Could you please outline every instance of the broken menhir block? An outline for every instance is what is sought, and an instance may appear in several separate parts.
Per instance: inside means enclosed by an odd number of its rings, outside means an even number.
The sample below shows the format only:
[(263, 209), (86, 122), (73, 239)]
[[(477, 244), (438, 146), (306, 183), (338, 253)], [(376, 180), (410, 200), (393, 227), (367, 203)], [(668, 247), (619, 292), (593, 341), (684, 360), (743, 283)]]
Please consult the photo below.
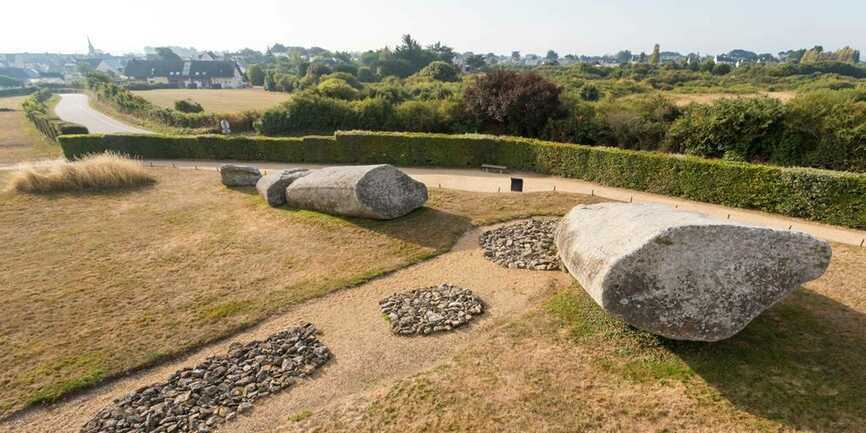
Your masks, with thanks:
[(246, 166), (230, 164), (225, 164), (220, 166), (219, 170), (222, 182), (225, 186), (234, 187), (238, 187), (255, 186), (257, 182), (262, 176), (258, 168), (250, 166)]
[(614, 203), (575, 206), (562, 220), (555, 233), (555, 240), (562, 262), (599, 306), (636, 327), (671, 339), (705, 341), (716, 341), (728, 338), (741, 331), (757, 316), (806, 282), (820, 277), (828, 267), (832, 253), (829, 244), (804, 233), (743, 225), (715, 219), (696, 213), (680, 211), (661, 205)]
[(275, 207), (285, 204), (286, 200), (285, 193), (288, 186), (299, 178), (307, 175), (310, 171), (306, 169), (297, 168), (293, 168), (270, 174), (261, 177), (256, 184), (256, 188), (259, 193), (267, 202), (270, 206)]
[(385, 220), (401, 217), (424, 205), (428, 197), (426, 186), (391, 165), (371, 165), (367, 166), (352, 166), (328, 167), (312, 171), (307, 175), (296, 180), (286, 189), (286, 201), (290, 207), (313, 210), (331, 214)]

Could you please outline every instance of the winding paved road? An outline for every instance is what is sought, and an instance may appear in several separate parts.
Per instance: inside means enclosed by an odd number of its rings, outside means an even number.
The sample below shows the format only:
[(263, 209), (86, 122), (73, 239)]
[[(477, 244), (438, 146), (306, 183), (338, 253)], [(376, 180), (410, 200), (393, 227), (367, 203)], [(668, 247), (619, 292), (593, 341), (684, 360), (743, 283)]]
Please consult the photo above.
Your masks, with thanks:
[(54, 110), (57, 116), (63, 120), (76, 123), (85, 126), (92, 133), (119, 133), (142, 134), (148, 134), (151, 132), (131, 126), (110, 117), (90, 107), (88, 100), (88, 96), (84, 94), (62, 94), (59, 102)]

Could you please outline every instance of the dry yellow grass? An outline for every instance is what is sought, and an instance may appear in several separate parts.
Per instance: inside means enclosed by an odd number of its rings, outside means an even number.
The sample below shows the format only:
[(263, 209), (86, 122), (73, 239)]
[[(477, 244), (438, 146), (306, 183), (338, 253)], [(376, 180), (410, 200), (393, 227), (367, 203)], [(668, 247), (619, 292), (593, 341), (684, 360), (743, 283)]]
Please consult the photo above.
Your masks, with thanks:
[(38, 159), (55, 158), (61, 154), (60, 146), (42, 137), (27, 119), (19, 107), (26, 97), (6, 97), (0, 99), (0, 107), (16, 111), (0, 111), (0, 164), (9, 164), (27, 160)]
[(10, 182), (11, 188), (19, 192), (32, 193), (48, 193), (126, 188), (137, 187), (154, 183), (154, 178), (146, 172), (140, 161), (136, 161), (117, 154), (108, 152), (101, 154), (89, 155), (75, 162), (58, 161), (54, 164), (25, 166), (14, 173)]
[(749, 94), (721, 93), (685, 94), (667, 93), (673, 99), (675, 104), (679, 106), (686, 106), (692, 103), (708, 104), (720, 99), (743, 98), (755, 97), (760, 96), (764, 96), (777, 99), (784, 103), (792, 99), (796, 96), (796, 92), (790, 91), (778, 91), (774, 92), (765, 92)]
[(35, 195), (10, 193), (0, 194), (0, 303), (0, 398), (0, 416), (31, 403), (49, 400), (134, 368), (153, 363), (243, 329), (294, 304), (417, 262), (447, 249), (470, 225), (536, 214), (561, 214), (577, 203), (595, 200), (586, 196), (551, 193), (529, 194), (487, 194), (432, 190), (428, 206), (396, 221), (373, 221), (338, 218), (312, 212), (269, 208), (252, 189), (232, 190), (223, 187), (213, 171), (147, 169), (158, 181), (153, 187), (136, 190), (86, 194)]
[(273, 92), (268, 92), (260, 88), (250, 88), (246, 89), (165, 89), (142, 91), (136, 91), (135, 94), (143, 97), (157, 105), (168, 108), (174, 108), (174, 104), (177, 100), (190, 99), (201, 104), (207, 112), (222, 113), (228, 113), (244, 111), (261, 111), (285, 101), (291, 96), (287, 93)]

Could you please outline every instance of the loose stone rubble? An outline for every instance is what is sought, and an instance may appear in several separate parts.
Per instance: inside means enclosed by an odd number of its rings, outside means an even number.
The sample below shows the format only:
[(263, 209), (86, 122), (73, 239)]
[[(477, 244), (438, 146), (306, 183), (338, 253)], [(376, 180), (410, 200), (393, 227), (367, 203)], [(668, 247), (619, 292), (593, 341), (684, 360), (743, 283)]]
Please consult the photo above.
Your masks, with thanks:
[(395, 294), (381, 301), (380, 306), (382, 312), (390, 323), (392, 332), (399, 335), (412, 335), (419, 334), (426, 335), (439, 332), (450, 331), (467, 323), (484, 311), (484, 303), (468, 289), (459, 287), (449, 284), (443, 284), (436, 287), (417, 289)]
[(257, 182), (262, 176), (262, 175), (259, 169), (255, 167), (230, 164), (224, 164), (219, 167), (219, 172), (221, 176), (222, 183), (226, 186), (233, 187), (240, 187), (255, 186)]
[(806, 282), (821, 276), (828, 267), (832, 253), (830, 245), (805, 233), (738, 224), (660, 205), (619, 203), (575, 206), (563, 219), (555, 234), (556, 242), (563, 264), (599, 306), (636, 327), (671, 339), (705, 341), (716, 341), (731, 337), (742, 330), (757, 316)]
[(113, 405), (102, 410), (81, 429), (81, 433), (118, 433), (135, 432), (160, 433), (211, 432), (224, 423), (250, 410), (256, 400), (292, 387), (297, 378), (304, 378), (329, 361), (331, 355), (327, 347), (317, 340), (315, 327), (310, 323), (272, 335), (264, 341), (254, 341), (243, 345), (239, 343), (231, 344), (227, 355), (211, 357), (195, 367), (179, 370), (165, 382), (143, 387), (115, 401)]
[(480, 241), (485, 257), (498, 264), (510, 268), (540, 270), (560, 270), (560, 263), (554, 241), (554, 234), (558, 221), (553, 219), (548, 220), (538, 219), (532, 219), (501, 227), (481, 234)]

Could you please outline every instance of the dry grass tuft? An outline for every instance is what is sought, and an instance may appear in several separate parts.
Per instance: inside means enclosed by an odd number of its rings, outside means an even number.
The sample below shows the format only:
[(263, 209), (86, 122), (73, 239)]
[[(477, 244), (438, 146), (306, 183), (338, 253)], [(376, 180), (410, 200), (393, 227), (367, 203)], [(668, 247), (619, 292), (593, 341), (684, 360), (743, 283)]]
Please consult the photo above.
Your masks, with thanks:
[(28, 166), (15, 173), (10, 182), (11, 188), (19, 192), (32, 193), (45, 193), (79, 191), (99, 189), (113, 189), (126, 188), (146, 185), (155, 182), (154, 178), (147, 173), (140, 162), (115, 153), (108, 152), (101, 154), (89, 155), (75, 162), (63, 162), (48, 166)]

